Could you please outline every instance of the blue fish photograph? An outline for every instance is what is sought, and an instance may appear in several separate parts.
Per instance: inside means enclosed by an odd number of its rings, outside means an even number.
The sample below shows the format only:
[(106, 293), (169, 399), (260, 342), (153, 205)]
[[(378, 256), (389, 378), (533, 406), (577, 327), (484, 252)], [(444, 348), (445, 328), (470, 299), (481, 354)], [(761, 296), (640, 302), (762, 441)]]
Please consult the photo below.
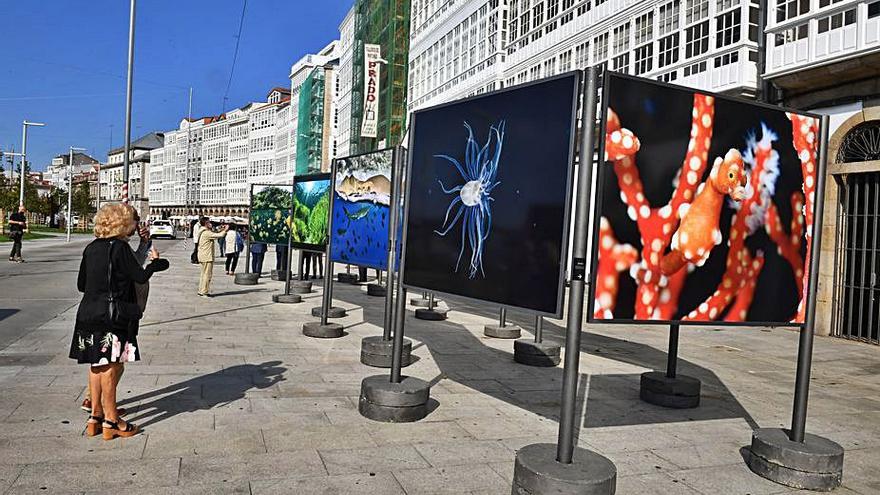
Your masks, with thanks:
[(331, 259), (336, 262), (351, 264), (383, 270), (387, 269), (387, 261), (389, 214), (392, 190), (393, 150), (388, 149), (370, 153), (338, 159), (335, 163), (334, 186), (332, 208), (333, 220), (331, 238)]

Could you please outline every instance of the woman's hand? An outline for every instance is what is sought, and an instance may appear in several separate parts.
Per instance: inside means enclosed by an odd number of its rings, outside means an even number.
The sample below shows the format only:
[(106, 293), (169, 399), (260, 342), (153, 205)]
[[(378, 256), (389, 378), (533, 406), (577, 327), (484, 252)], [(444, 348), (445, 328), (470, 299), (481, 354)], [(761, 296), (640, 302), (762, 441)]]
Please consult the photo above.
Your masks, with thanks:
[(160, 259), (160, 254), (156, 248), (157, 247), (152, 247), (149, 252), (149, 258), (151, 261), (155, 260)]

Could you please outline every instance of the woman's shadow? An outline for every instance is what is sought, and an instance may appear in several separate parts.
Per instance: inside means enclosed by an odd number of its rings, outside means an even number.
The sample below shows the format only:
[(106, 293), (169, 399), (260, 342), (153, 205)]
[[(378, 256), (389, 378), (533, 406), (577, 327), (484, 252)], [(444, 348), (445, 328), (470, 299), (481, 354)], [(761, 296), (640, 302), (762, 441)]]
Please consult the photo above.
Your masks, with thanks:
[(269, 388), (284, 380), (283, 375), (287, 368), (280, 366), (282, 361), (271, 361), (256, 365), (252, 364), (237, 365), (212, 373), (170, 385), (161, 389), (125, 399), (119, 405), (136, 404), (129, 419), (143, 427), (155, 424), (180, 414), (222, 406), (244, 398), (249, 390)]

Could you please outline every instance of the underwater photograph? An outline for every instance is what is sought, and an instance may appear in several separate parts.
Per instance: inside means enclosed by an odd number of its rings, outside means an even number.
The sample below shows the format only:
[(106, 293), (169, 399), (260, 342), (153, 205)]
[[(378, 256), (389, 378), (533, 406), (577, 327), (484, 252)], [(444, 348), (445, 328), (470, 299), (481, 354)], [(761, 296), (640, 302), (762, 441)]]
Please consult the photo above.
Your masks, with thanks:
[(333, 261), (383, 270), (387, 269), (389, 213), (392, 190), (393, 150), (389, 149), (336, 160), (335, 167), (332, 212), (333, 217), (330, 252)]
[(594, 230), (591, 311), (593, 321), (713, 322), (733, 324), (797, 325), (804, 321), (814, 208), (819, 146), (819, 118), (756, 103), (609, 73), (604, 83), (605, 114)]
[(250, 228), (252, 242), (261, 242), (269, 244), (286, 244), (289, 233), (287, 226), (289, 222), (290, 209), (292, 196), (292, 185), (260, 185), (254, 184), (251, 191)]
[(296, 249), (323, 252), (326, 246), (330, 206), (330, 173), (294, 177), (294, 213), (292, 221), (292, 247)]

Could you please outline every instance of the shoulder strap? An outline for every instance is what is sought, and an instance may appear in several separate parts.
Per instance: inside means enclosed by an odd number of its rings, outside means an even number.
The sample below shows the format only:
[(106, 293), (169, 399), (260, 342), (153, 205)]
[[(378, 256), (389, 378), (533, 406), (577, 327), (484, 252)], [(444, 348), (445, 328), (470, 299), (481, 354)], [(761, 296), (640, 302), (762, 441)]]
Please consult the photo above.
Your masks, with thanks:
[(112, 300), (113, 296), (112, 279), (113, 266), (112, 257), (112, 253), (114, 245), (114, 241), (110, 241), (108, 249), (108, 292)]

